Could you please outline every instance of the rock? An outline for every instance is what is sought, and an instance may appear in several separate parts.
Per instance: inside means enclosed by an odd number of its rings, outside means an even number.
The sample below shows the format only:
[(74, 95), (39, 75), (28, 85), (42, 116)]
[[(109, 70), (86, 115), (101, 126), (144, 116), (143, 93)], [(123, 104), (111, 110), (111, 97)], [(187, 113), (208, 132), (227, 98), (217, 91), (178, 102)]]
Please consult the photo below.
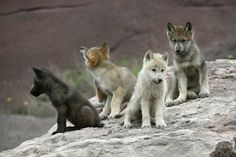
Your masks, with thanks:
[(167, 128), (163, 130), (154, 128), (150, 129), (141, 129), (139, 120), (134, 122), (134, 127), (130, 129), (122, 128), (123, 118), (103, 121), (105, 125), (104, 128), (87, 128), (71, 132), (67, 132), (63, 134), (57, 134), (53, 136), (50, 134), (56, 129), (56, 125), (52, 128), (43, 136), (26, 141), (17, 147), (13, 149), (1, 152), (0, 156), (20, 157), (31, 156), (112, 156), (160, 156), (166, 157), (170, 156), (183, 157), (206, 157), (210, 155), (216, 157), (217, 152), (227, 150), (228, 153), (234, 147), (228, 143), (222, 141), (232, 141), (236, 136), (236, 78), (234, 77), (236, 73), (236, 60), (215, 60), (207, 63), (209, 71), (209, 81), (211, 96), (206, 98), (190, 100), (180, 105), (166, 108), (165, 115), (165, 120), (168, 126)]
[(236, 157), (236, 152), (234, 152), (233, 148), (231, 143), (227, 141), (222, 141), (224, 142), (219, 142), (216, 146), (215, 150), (210, 154), (210, 157)]

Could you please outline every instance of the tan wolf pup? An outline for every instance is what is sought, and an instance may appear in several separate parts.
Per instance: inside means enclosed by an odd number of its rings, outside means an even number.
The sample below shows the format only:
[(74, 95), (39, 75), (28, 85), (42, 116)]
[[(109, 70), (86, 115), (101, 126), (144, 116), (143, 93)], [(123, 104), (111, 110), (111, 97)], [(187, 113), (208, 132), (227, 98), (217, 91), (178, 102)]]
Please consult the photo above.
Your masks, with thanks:
[(126, 109), (124, 121), (124, 128), (128, 128), (132, 126), (131, 121), (139, 110), (141, 107), (142, 119), (142, 128), (146, 127), (151, 128), (151, 122), (155, 117), (155, 123), (157, 128), (164, 128), (167, 126), (163, 118), (164, 117), (165, 97), (166, 92), (167, 88), (166, 74), (167, 68), (167, 62), (168, 54), (166, 53), (162, 55), (158, 53), (154, 53), (149, 50), (145, 54), (143, 61), (143, 66), (140, 72), (139, 72), (134, 92), (130, 100)]
[(109, 114), (109, 118), (115, 118), (115, 116), (119, 114), (122, 108), (121, 103), (129, 100), (132, 94), (136, 80), (135, 76), (128, 68), (124, 67), (120, 67), (113, 63), (109, 61), (109, 55), (110, 51), (109, 46), (105, 43), (103, 43), (101, 47), (95, 47), (89, 48), (81, 47), (80, 50), (83, 56), (85, 63), (86, 67), (88, 68), (99, 87), (101, 91), (102, 92), (106, 94), (106, 101), (102, 111), (99, 115), (101, 119), (105, 119)]
[(185, 102), (187, 98), (206, 97), (210, 95), (208, 83), (208, 76), (206, 64), (200, 53), (200, 51), (194, 39), (194, 31), (191, 23), (187, 22), (185, 26), (175, 26), (170, 23), (167, 24), (167, 34), (169, 41), (169, 43), (174, 53), (174, 57), (173, 64), (176, 72), (178, 92), (179, 92), (177, 99), (174, 100), (168, 99), (166, 103), (168, 106), (175, 105)]

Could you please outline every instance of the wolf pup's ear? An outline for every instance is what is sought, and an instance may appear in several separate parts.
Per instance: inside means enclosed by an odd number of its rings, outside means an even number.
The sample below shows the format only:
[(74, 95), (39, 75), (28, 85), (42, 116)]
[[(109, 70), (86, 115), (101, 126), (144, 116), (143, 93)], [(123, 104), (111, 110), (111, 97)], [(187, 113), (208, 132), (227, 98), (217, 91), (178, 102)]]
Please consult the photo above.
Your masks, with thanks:
[(175, 30), (175, 26), (173, 24), (169, 23), (167, 23), (167, 31), (173, 33)]
[(43, 71), (45, 76), (48, 75), (54, 75), (51, 73), (52, 72), (44, 68), (40, 69)]
[(169, 55), (167, 51), (165, 51), (162, 56), (163, 60), (166, 62), (168, 62)]
[(154, 56), (152, 55), (154, 55), (152, 51), (150, 50), (149, 50), (145, 53), (144, 58), (144, 62), (149, 61), (152, 59), (153, 59)]
[(45, 76), (45, 72), (43, 70), (36, 68), (32, 67), (34, 68), (32, 68), (34, 72), (35, 73), (37, 78), (39, 79), (43, 79)]
[(184, 28), (185, 32), (189, 34), (192, 34), (193, 32), (192, 24), (189, 22), (187, 22)]
[(105, 59), (109, 59), (110, 49), (107, 43), (104, 42), (101, 47), (100, 50), (101, 53), (104, 58), (105, 56)]

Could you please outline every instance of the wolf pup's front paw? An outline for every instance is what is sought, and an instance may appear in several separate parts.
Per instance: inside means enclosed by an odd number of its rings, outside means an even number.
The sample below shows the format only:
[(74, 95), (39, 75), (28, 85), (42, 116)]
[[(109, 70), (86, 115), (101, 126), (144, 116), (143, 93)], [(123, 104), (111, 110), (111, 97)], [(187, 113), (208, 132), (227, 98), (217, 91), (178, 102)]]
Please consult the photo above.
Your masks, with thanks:
[(100, 113), (99, 116), (100, 119), (103, 120), (107, 118), (107, 115), (103, 114), (105, 113)]
[(179, 98), (181, 99), (177, 98), (179, 99), (174, 100), (174, 105), (178, 105), (183, 103), (187, 100), (185, 99)]
[(109, 116), (108, 114), (108, 119), (115, 119), (117, 115), (118, 117), (118, 114), (117, 114), (110, 114)]
[(130, 122), (125, 122), (123, 127), (126, 128), (131, 128), (132, 127), (132, 123)]
[(52, 135), (54, 135), (58, 133), (64, 133), (64, 131), (59, 131), (57, 130), (53, 132)]
[(165, 105), (168, 107), (174, 106), (174, 101), (172, 100), (166, 100)]
[(151, 126), (150, 122), (143, 122), (141, 128), (151, 128)]
[(208, 97), (210, 96), (210, 94), (209, 90), (203, 90), (205, 91), (199, 91), (201, 92), (197, 95), (201, 98)]
[(163, 119), (161, 120), (156, 121), (156, 128), (161, 129), (163, 129), (167, 127), (167, 125)]
[(59, 132), (55, 131), (51, 134), (54, 135), (58, 133)]
[(109, 116), (107, 117), (110, 119), (115, 119), (117, 115), (118, 117), (120, 112), (118, 111), (115, 112), (111, 112)]

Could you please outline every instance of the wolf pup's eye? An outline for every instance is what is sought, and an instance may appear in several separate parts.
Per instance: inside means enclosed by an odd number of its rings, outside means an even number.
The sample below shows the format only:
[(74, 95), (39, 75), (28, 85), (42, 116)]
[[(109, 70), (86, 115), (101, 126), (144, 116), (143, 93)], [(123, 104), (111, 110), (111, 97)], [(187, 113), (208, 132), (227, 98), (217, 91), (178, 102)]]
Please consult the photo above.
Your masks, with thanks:
[(164, 69), (161, 69), (161, 72), (164, 72)]
[(156, 72), (156, 69), (152, 69), (153, 72)]
[(176, 42), (175, 38), (174, 40), (171, 41)]
[(181, 42), (185, 42), (187, 40), (182, 39)]

